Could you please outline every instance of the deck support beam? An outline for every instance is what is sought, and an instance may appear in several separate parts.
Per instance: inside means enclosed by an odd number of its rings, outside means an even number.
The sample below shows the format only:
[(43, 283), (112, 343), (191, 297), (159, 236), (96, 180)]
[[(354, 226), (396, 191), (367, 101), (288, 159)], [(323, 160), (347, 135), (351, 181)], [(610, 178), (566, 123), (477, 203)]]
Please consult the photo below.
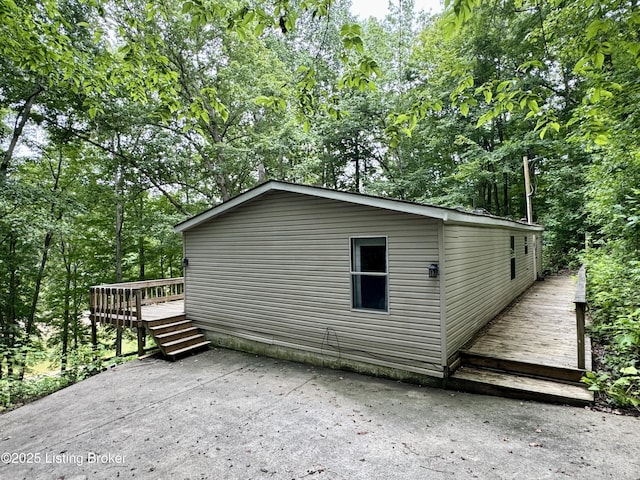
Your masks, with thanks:
[(138, 321), (137, 332), (137, 340), (138, 356), (141, 357), (144, 355), (145, 341), (146, 330), (142, 321)]
[(574, 301), (576, 310), (577, 342), (577, 361), (579, 369), (585, 369), (585, 327), (586, 305), (586, 273), (585, 268), (583, 265), (578, 273), (575, 297)]
[(91, 340), (93, 351), (97, 350), (98, 343), (97, 338), (97, 323), (95, 317), (91, 316)]
[(115, 357), (121, 357), (122, 355), (122, 341), (123, 327), (119, 325), (116, 328), (115, 352)]

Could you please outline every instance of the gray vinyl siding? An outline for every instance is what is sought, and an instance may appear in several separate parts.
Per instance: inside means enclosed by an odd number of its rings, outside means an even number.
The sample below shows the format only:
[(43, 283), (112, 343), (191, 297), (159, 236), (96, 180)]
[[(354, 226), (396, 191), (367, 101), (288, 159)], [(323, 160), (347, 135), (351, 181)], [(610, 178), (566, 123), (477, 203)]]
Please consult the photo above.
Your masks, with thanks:
[[(441, 377), (440, 287), (437, 279), (428, 279), (428, 265), (438, 261), (438, 229), (436, 220), (414, 215), (292, 193), (275, 191), (268, 193), (184, 232), (185, 254), (189, 261), (186, 271), (186, 315), (199, 327), (214, 334), (228, 335), (273, 345), (295, 348), (335, 358), (341, 358)], [(351, 305), (350, 238), (360, 236), (387, 237), (389, 313), (352, 310)]]
[[(445, 276), (446, 320), (446, 333), (447, 355), (452, 356), (485, 325), (534, 282), (534, 260), (533, 233), (524, 229), (490, 228), (454, 225), (444, 225), (444, 244), (446, 272)], [(510, 238), (513, 234), (515, 241), (516, 277), (511, 279), (511, 260)], [(528, 236), (528, 254), (524, 252), (524, 237)]]

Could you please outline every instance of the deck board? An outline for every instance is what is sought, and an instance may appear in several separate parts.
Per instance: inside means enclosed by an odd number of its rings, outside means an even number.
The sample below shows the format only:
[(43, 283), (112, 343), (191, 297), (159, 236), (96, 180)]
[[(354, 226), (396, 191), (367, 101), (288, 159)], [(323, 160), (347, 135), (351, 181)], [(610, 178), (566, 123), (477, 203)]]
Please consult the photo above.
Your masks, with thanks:
[[(489, 356), (496, 358), (556, 367), (577, 368), (577, 332), (574, 300), (575, 284), (573, 276), (561, 275), (548, 277), (543, 281), (535, 284), (507, 310), (490, 323), (467, 350), (471, 353)], [(585, 340), (585, 363), (587, 371), (592, 369), (591, 347), (588, 336)]]
[(160, 320), (161, 319), (170, 318), (179, 315), (184, 314), (184, 300), (178, 300), (169, 302), (141, 306), (141, 311), (142, 319), (146, 321)]

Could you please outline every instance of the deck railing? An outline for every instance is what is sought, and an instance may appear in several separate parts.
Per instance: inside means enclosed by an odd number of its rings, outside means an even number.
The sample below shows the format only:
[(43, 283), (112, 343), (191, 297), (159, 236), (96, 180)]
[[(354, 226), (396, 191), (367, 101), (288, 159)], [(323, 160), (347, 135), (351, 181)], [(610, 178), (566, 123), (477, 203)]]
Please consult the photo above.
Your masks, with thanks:
[(577, 361), (579, 369), (585, 369), (585, 331), (586, 299), (586, 271), (584, 266), (582, 266), (578, 273), (578, 276), (574, 301), (576, 310), (577, 338)]
[(141, 309), (143, 305), (162, 303), (184, 299), (184, 277), (165, 279), (133, 282), (94, 286), (90, 288), (90, 306), (91, 320), (96, 322), (107, 323), (117, 326), (126, 327), (138, 327), (141, 319)]

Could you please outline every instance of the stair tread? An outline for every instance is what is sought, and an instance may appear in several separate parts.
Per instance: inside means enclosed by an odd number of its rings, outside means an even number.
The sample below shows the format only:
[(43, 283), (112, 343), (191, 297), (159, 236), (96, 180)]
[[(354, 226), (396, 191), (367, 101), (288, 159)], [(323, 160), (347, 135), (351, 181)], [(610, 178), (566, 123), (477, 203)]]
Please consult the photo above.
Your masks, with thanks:
[(175, 356), (194, 350), (196, 350), (210, 344), (212, 342), (208, 341), (204, 341), (178, 350), (174, 351), (168, 353), (169, 356)]
[(201, 332), (197, 334), (182, 338), (168, 342), (164, 343), (162, 343), (162, 347), (166, 348), (169, 347), (183, 343), (200, 338), (204, 338), (204, 336)]
[(551, 380), (536, 378), (514, 374), (515, 373), (499, 372), (465, 366), (458, 369), (451, 378), (455, 379), (491, 385), (497, 387), (531, 393), (578, 400), (586, 402), (592, 402), (595, 395), (584, 386), (570, 385)]
[(550, 365), (506, 358), (502, 358), (495, 355), (490, 355), (462, 350), (461, 355), (462, 364), (467, 367), (471, 368), (486, 369), (491, 369), (502, 372), (512, 373), (518, 375), (532, 376), (536, 378), (556, 380), (570, 383), (581, 386), (580, 381), (586, 370), (566, 366)]
[(144, 319), (145, 322), (151, 325), (161, 326), (159, 325), (170, 323), (179, 319), (183, 320), (186, 318), (184, 313), (176, 314), (164, 317), (158, 318), (150, 318)]
[(161, 340), (165, 338), (171, 337), (177, 335), (183, 334), (186, 332), (192, 332), (197, 331), (199, 330), (195, 327), (191, 326), (188, 327), (183, 329), (175, 330), (160, 334), (156, 334), (155, 337), (157, 340)]
[(153, 326), (149, 326), (147, 327), (150, 331), (154, 331), (177, 326), (191, 324), (191, 321), (187, 320), (183, 320), (176, 322), (157, 325)]
[(474, 352), (470, 350), (460, 350), (460, 354), (467, 357), (491, 360), (499, 362), (506, 362), (535, 367), (539, 367), (566, 371), (571, 372), (585, 372), (585, 370), (567, 366), (563, 366), (534, 362), (529, 362), (522, 360), (510, 358), (504, 358), (497, 356), (484, 353)]

